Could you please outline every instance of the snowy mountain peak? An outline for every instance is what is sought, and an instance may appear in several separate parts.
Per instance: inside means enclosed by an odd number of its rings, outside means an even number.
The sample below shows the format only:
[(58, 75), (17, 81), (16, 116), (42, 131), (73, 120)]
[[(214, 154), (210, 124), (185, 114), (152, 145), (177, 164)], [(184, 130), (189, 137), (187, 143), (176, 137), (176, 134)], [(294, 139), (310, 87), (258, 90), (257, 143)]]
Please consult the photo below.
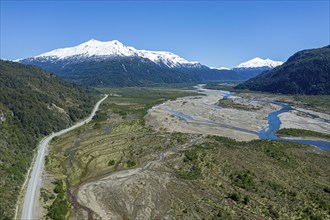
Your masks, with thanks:
[(223, 70), (230, 70), (230, 68), (224, 67), (210, 67), (210, 69)]
[(250, 60), (246, 62), (244, 62), (238, 65), (236, 68), (251, 68), (266, 67), (275, 68), (275, 67), (283, 64), (283, 62), (281, 61), (275, 61), (268, 59), (262, 59), (258, 57), (255, 58)]
[(174, 67), (179, 66), (183, 64), (188, 65), (195, 65), (199, 63), (195, 62), (190, 62), (179, 56), (170, 52), (157, 51), (139, 50), (135, 49), (135, 48), (123, 45), (120, 41), (116, 40), (105, 42), (100, 41), (93, 39), (73, 47), (63, 48), (54, 50), (34, 57), (35, 58), (45, 58), (60, 59), (64, 59), (69, 58), (75, 56), (82, 56), (86, 57), (99, 56), (105, 57), (103, 56), (116, 57), (114, 56), (128, 57), (139, 57), (146, 58), (158, 64), (164, 64), (169, 67)]
[(123, 44), (116, 40), (107, 42), (103, 42), (93, 39), (78, 45), (74, 47), (63, 48), (54, 50), (40, 55), (35, 57), (35, 58), (40, 57), (50, 57), (54, 58), (63, 59), (74, 56), (88, 56), (86, 57), (95, 56), (130, 56), (134, 55), (134, 53), (131, 49), (124, 46)]
[(91, 44), (95, 43), (100, 42), (100, 41), (93, 39), (92, 39), (88, 41), (83, 44)]

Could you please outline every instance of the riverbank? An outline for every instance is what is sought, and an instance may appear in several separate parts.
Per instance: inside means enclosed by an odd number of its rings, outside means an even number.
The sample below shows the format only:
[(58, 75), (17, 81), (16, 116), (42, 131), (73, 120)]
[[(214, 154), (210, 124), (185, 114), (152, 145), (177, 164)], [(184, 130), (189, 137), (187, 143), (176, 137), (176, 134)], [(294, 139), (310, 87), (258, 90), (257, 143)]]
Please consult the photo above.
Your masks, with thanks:
[(290, 128), (282, 128), (276, 132), (276, 136), (277, 135), (281, 137), (302, 137), (301, 139), (316, 139), (326, 141), (330, 141), (330, 134), (322, 133), (314, 131), (302, 129)]
[(288, 112), (283, 113), (279, 115), (279, 117), (281, 121), (282, 122), (280, 127), (281, 129), (286, 128), (302, 129), (309, 130), (326, 134), (330, 134), (330, 115), (313, 111), (309, 110), (310, 111), (306, 110), (300, 108), (298, 109), (293, 109)]
[[(198, 92), (205, 96), (191, 97), (184, 97), (173, 101), (169, 101), (154, 107), (148, 111), (148, 115), (146, 117), (146, 124), (156, 130), (164, 130), (172, 132), (194, 133), (199, 134), (216, 135), (228, 137), (240, 141), (248, 141), (258, 139), (258, 132), (263, 128), (267, 127), (267, 115), (271, 112), (281, 108), (271, 103), (266, 103), (256, 102), (234, 96), (226, 91), (221, 91), (205, 89), (201, 86), (197, 87)], [(232, 100), (233, 102), (250, 109), (255, 109), (252, 111), (248, 111), (244, 109), (225, 108), (217, 103), (224, 98)]]
[[(195, 97), (185, 97), (172, 101), (168, 101), (149, 110), (146, 119), (146, 124), (154, 129), (158, 131), (163, 130), (174, 132), (192, 133), (197, 134), (214, 135), (228, 137), (240, 141), (248, 141), (258, 139), (264, 139), (279, 140), (280, 138), (276, 136), (276, 131), (281, 128), (292, 127), (303, 127), (310, 130), (317, 131), (325, 133), (329, 132), (330, 124), (328, 118), (330, 118), (328, 114), (302, 109), (295, 110), (286, 104), (282, 104), (267, 100), (258, 100), (250, 98), (244, 98), (234, 95), (228, 91), (204, 89), (202, 85), (197, 85), (196, 90), (205, 96)], [(327, 142), (321, 141), (318, 143), (312, 139), (314, 147), (316, 143), (324, 149), (327, 149)], [(307, 143), (305, 139), (300, 143)]]

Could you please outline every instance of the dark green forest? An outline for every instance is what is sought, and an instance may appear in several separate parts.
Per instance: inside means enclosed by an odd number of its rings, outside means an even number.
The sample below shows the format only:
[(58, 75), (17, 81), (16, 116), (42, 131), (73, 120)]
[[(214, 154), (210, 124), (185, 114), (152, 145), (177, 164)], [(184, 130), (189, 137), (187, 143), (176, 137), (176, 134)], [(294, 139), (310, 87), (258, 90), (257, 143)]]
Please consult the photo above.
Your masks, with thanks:
[(165, 65), (158, 65), (146, 58), (132, 57), (114, 57), (101, 59), (99, 58), (90, 58), (72, 57), (67, 59), (54, 59), (32, 58), (25, 59), (20, 61), (21, 63), (34, 65), (56, 74), (62, 78), (80, 85), (103, 87), (149, 86), (176, 83), (181, 83), (200, 82), (218, 80), (238, 80), (242, 78), (232, 70), (221, 70), (211, 69), (202, 65), (198, 65), (190, 67), (183, 67), (169, 68)]
[(0, 60), (0, 174), (1, 178), (0, 187), (0, 219), (13, 218), (16, 202), (24, 179), (33, 157), (34, 152), (40, 139), (54, 131), (57, 131), (66, 127), (89, 114), (98, 97), (96, 91), (92, 89), (79, 86), (73, 84), (62, 80), (56, 76), (45, 71), (40, 68), (8, 61)]
[(276, 93), (289, 94), (316, 95), (330, 95), (330, 45), (322, 48), (305, 50), (298, 52), (292, 56), (282, 65), (249, 80), (237, 86), (238, 89), (248, 89), (256, 91), (260, 91)]

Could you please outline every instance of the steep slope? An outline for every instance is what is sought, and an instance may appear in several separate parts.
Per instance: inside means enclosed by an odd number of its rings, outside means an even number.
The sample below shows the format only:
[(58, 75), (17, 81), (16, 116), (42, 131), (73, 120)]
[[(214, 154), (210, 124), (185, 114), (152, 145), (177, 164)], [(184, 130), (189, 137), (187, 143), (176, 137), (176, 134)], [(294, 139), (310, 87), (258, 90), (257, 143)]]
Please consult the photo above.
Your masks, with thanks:
[(322, 48), (305, 50), (298, 52), (289, 58), (284, 64), (247, 81), (237, 86), (236, 88), (277, 93), (290, 94), (320, 95), (330, 95), (330, 45)]
[(234, 71), (244, 79), (249, 79), (258, 75), (265, 71), (268, 71), (274, 68), (283, 64), (283, 62), (279, 61), (275, 61), (268, 59), (262, 59), (257, 57), (251, 60), (244, 62), (240, 64), (236, 67), (232, 69)]
[(90, 111), (95, 101), (96, 92), (90, 89), (77, 86), (59, 79), (56, 75), (50, 74), (39, 68), (12, 62), (0, 60), (0, 174), (1, 178), (0, 187), (0, 219), (12, 218), (14, 213), (15, 205), (22, 184), (32, 159), (33, 151), (36, 147), (38, 141), (44, 136), (54, 131), (59, 130), (87, 115)]
[(19, 60), (22, 63), (36, 65), (54, 73), (65, 79), (84, 85), (101, 86), (134, 86), (156, 84), (171, 83), (194, 82), (212, 80), (235, 80), (240, 78), (235, 72), (226, 70), (218, 70), (212, 69), (197, 62), (190, 62), (179, 56), (170, 52), (156, 51), (138, 50), (132, 47), (128, 47), (117, 41), (102, 42), (94, 40), (89, 41), (74, 47), (58, 49), (30, 58)]

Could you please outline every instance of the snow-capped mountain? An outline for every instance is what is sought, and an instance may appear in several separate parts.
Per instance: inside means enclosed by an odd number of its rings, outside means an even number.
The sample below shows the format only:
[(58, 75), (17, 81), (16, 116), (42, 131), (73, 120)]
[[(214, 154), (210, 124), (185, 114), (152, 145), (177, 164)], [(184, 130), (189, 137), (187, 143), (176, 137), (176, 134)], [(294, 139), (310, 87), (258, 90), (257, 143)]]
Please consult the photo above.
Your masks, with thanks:
[(91, 40), (76, 46), (65, 48), (57, 49), (34, 57), (18, 60), (20, 63), (35, 65), (56, 74), (61, 77), (79, 84), (97, 86), (125, 86), (148, 85), (158, 83), (175, 83), (198, 82), (210, 80), (231, 80), (242, 79), (235, 71), (220, 69), (212, 69), (197, 62), (191, 62), (171, 52), (139, 50), (132, 47), (123, 45), (122, 43), (116, 40), (105, 42), (95, 40)]
[(148, 59), (157, 64), (164, 64), (171, 68), (178, 67), (182, 65), (192, 66), (194, 65), (198, 65), (198, 62), (190, 62), (179, 56), (170, 52), (158, 51), (138, 50), (132, 47), (123, 45), (122, 43), (117, 40), (110, 41), (106, 42), (103, 42), (93, 39), (86, 42), (76, 46), (72, 47), (57, 49), (34, 57), (34, 58), (53, 59), (67, 59), (78, 56), (86, 58), (91, 57), (98, 57), (103, 59), (107, 57), (140, 57)]
[(244, 79), (248, 79), (256, 76), (260, 74), (265, 71), (268, 71), (274, 68), (283, 64), (283, 62), (281, 61), (275, 61), (268, 59), (262, 59), (258, 57), (245, 62), (244, 62), (240, 64), (236, 67), (232, 69), (234, 71), (238, 74)]
[(281, 61), (275, 61), (268, 59), (262, 59), (258, 57), (255, 58), (250, 60), (242, 63), (237, 66), (236, 68), (254, 68), (265, 67), (274, 68), (283, 64), (283, 62)]
[(210, 67), (210, 69), (223, 70), (230, 70), (230, 68), (224, 67)]

